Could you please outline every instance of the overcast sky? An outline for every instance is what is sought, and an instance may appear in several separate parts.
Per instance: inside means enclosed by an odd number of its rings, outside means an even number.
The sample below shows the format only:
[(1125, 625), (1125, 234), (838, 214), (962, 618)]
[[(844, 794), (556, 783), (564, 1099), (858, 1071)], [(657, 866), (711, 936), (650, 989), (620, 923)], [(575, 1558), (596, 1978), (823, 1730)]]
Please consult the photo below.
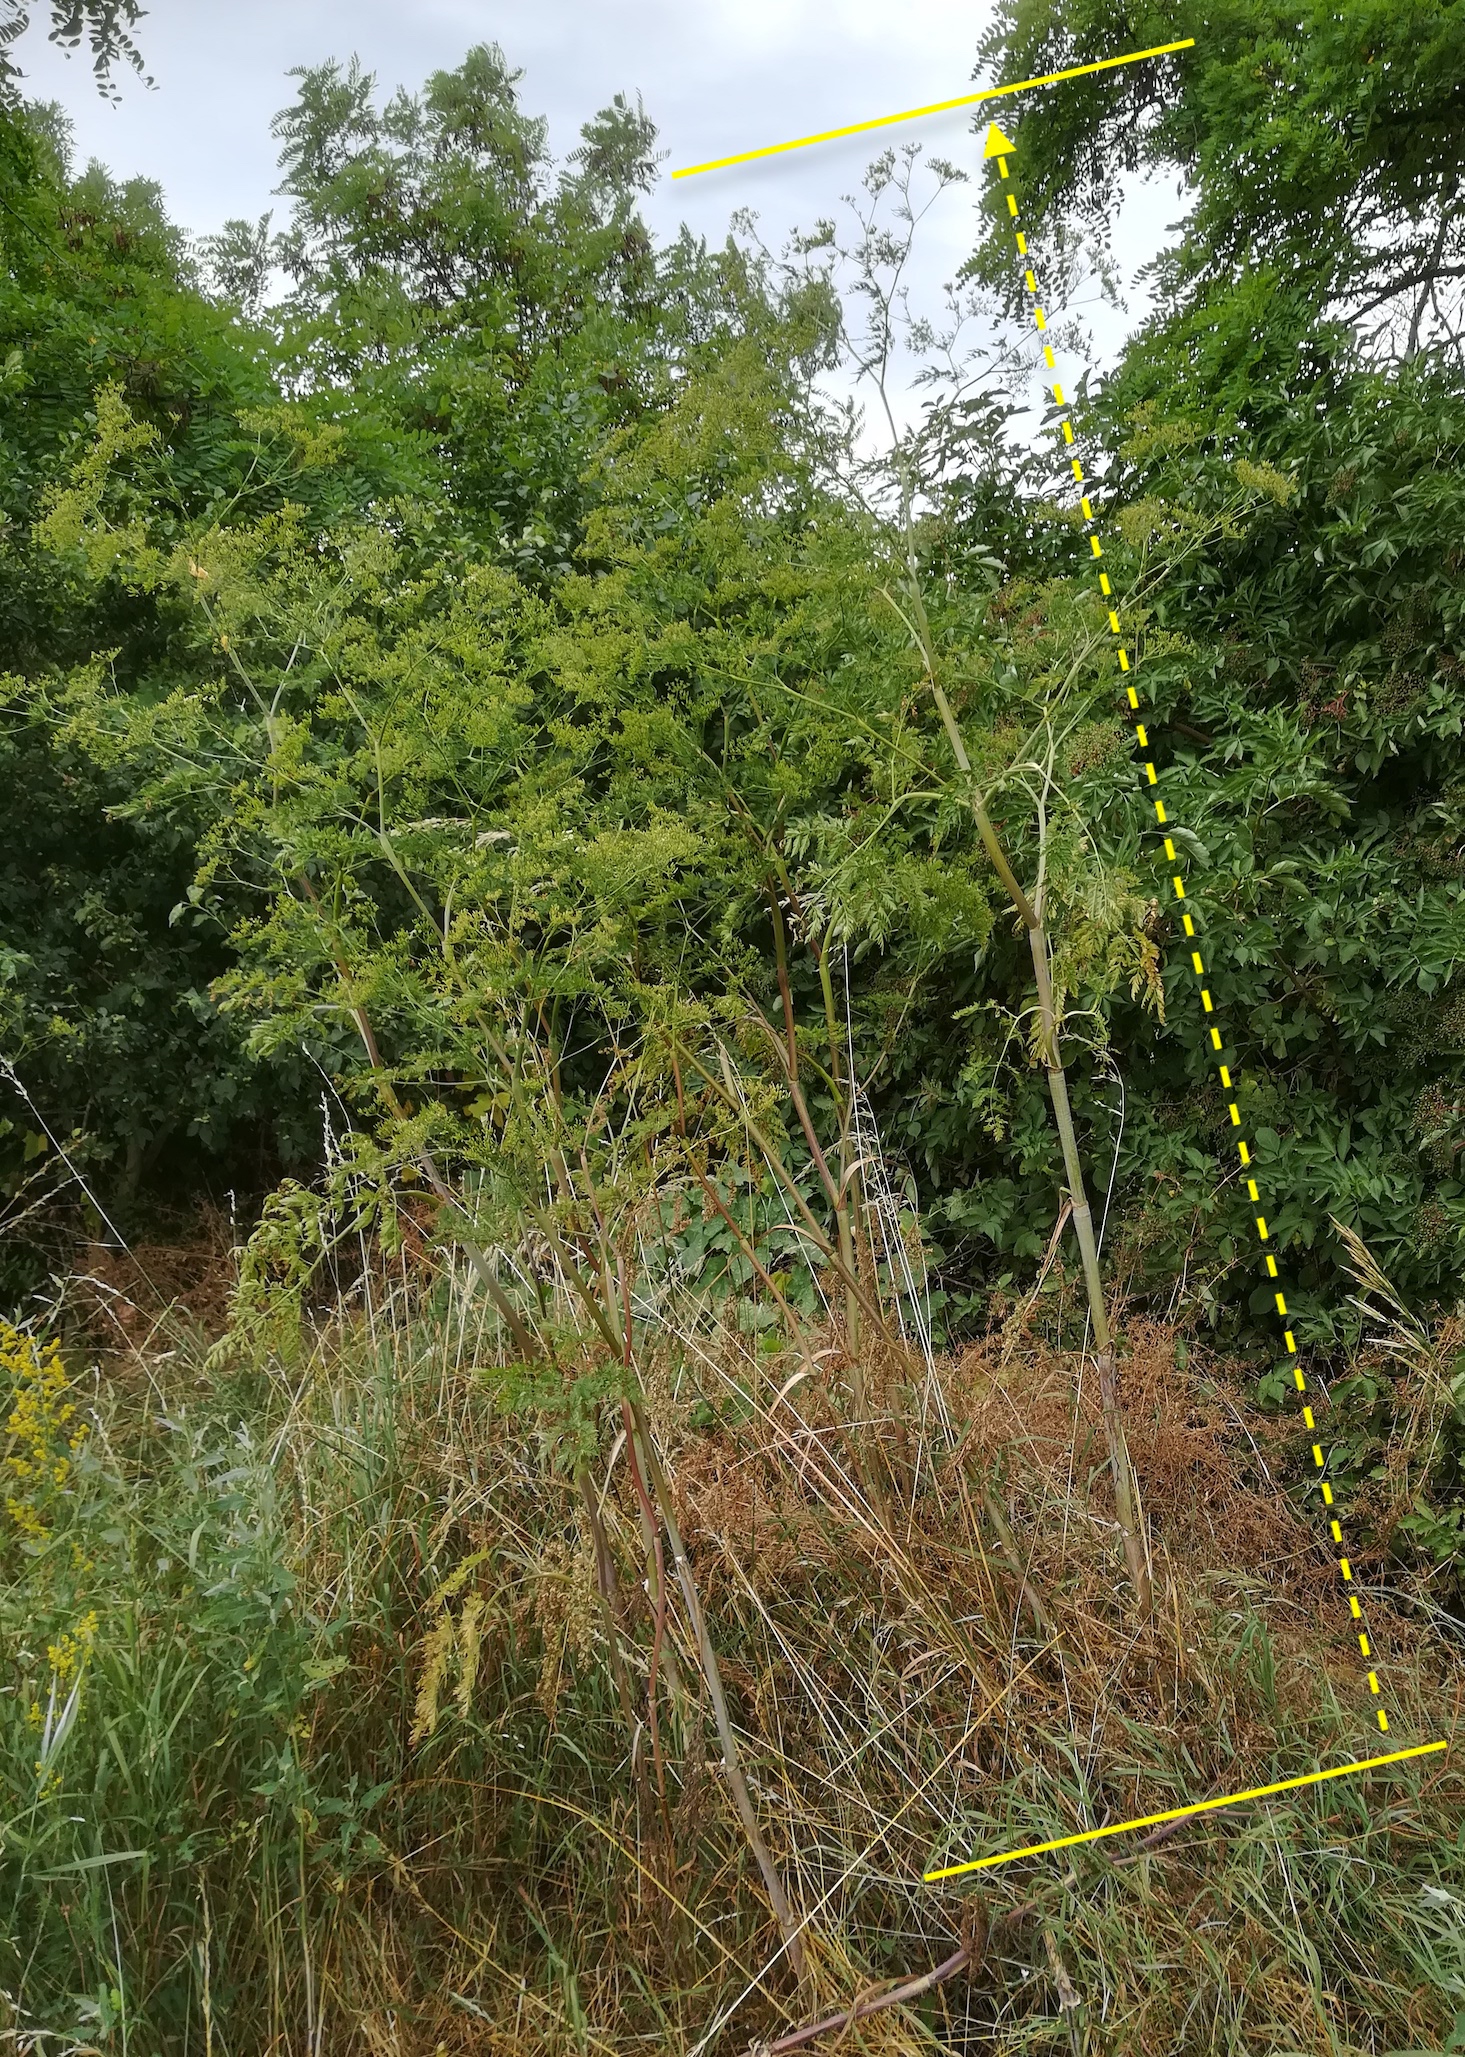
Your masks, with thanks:
[[(69, 59), (46, 42), (49, 8), (37, 0), (34, 25), (15, 48), (29, 97), (59, 99), (74, 123), (79, 157), (99, 156), (118, 176), (144, 175), (162, 184), (172, 218), (197, 235), (272, 207), (283, 224), (270, 119), (294, 94), (290, 68), (358, 54), (386, 92), (458, 63), (473, 43), (495, 39), (524, 74), (519, 90), (525, 110), (549, 117), (551, 148), (561, 156), (575, 145), (580, 125), (618, 91), (642, 94), (673, 168), (972, 91), (976, 45), (991, 9), (954, 0), (906, 0), (896, 9), (872, 0), (349, 0), (154, 0), (137, 33), (155, 89), (121, 71), (119, 105), (96, 95), (85, 52)], [(791, 228), (834, 213), (882, 142), (909, 138), (976, 171), (981, 148), (968, 111), (930, 117), (883, 133), (826, 144), (754, 165), (660, 185), (646, 211), (663, 236), (684, 220), (719, 244), (735, 207), (755, 208), (765, 240), (776, 248)], [(923, 228), (916, 297), (937, 312), (940, 287), (971, 246), (974, 187), (953, 194)], [(1115, 247), (1130, 274), (1152, 253), (1179, 209), (1173, 192), (1133, 193)], [(1095, 330), (1108, 355), (1124, 326), (1100, 314)]]

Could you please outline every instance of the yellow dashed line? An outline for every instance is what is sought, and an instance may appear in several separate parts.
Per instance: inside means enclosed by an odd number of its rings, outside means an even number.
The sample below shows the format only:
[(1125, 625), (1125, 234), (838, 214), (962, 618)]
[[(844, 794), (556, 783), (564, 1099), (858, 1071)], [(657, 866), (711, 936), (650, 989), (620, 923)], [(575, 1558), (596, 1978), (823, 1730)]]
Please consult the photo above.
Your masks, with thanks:
[[(1307, 1387), (1293, 1330), (1284, 1326), (1283, 1338), (1297, 1392), (1305, 1395)], [(1330, 1535), (1340, 1550), (1338, 1564), (1344, 1586), (1355, 1584), (1349, 1558), (1341, 1552), (1344, 1533), (1335, 1515), (1330, 1520)], [(1098, 584), (1107, 603), (1109, 630), (1118, 637), (1122, 630), (1107, 571), (1099, 572)], [(1147, 789), (1159, 784), (1159, 773), (1148, 754), (1141, 763)], [(1227, 1111), (1233, 1131), (1243, 1127), (1238, 1097), (1227, 1100)], [(1207, 969), (1199, 949), (1191, 950), (1191, 966), (1198, 980), (1204, 981)], [(1265, 1213), (1256, 1213), (1255, 1224), (1260, 1245), (1271, 1240)], [(1207, 1017), (1216, 1012), (1211, 990), (1202, 982), (1199, 999)], [(1285, 1324), (1290, 1314), (1280, 1286), (1273, 1293), (1278, 1318)], [(1209, 1024), (1211, 1050), (1219, 1056), (1225, 1045), (1218, 1025)], [(1141, 749), (1149, 752), (1150, 740), (1146, 723), (1135, 721), (1135, 735)], [(1224, 1062), (1218, 1064), (1220, 1082), (1229, 1095), (1235, 1092), (1231, 1071)], [(1182, 876), (1176, 870), (1170, 880), (1177, 904), (1187, 899)], [(1242, 1168), (1251, 1166), (1251, 1152), (1245, 1137), (1237, 1136), (1237, 1147)], [(1121, 673), (1131, 670), (1130, 652), (1122, 643), (1115, 648)], [(1092, 561), (1104, 556), (1101, 540), (1090, 525), (1089, 538)], [(1066, 417), (1058, 424), (1065, 447), (1075, 441), (1071, 421)], [(1277, 1260), (1270, 1251), (1262, 1252), (1269, 1280), (1278, 1278)], [(1079, 501), (1083, 521), (1092, 525), (1096, 518), (1088, 495)], [(1331, 1509), (1334, 1495), (1326, 1478), (1318, 1478), (1323, 1504)], [(1313, 1444), (1313, 1458), (1320, 1475), (1327, 1468), (1321, 1444)], [(1367, 1632), (1360, 1628), (1357, 1638), (1365, 1660), (1372, 1654)], [(1347, 1593), (1352, 1619), (1361, 1620), (1361, 1606), (1354, 1592)], [(1247, 1178), (1247, 1194), (1255, 1206), (1261, 1199), (1256, 1179)], [(1026, 289), (1035, 297), (1039, 289), (1034, 270), (1025, 270)], [(1158, 797), (1153, 802), (1158, 825), (1168, 823), (1164, 803)], [(1137, 712), (1141, 706), (1133, 684), (1126, 685), (1129, 707)], [(1388, 1732), (1388, 1713), (1380, 1705), (1375, 1713), (1379, 1729)], [(1371, 1696), (1381, 1695), (1375, 1670), (1366, 1674)], [(1048, 369), (1056, 369), (1052, 348), (1045, 341), (1042, 352)], [(1173, 839), (1164, 838), (1165, 856), (1174, 864), (1177, 858)], [(1188, 911), (1182, 917), (1186, 937), (1194, 937), (1196, 928)], [(1034, 315), (1039, 331), (1047, 327), (1043, 308), (1035, 304)], [(1304, 1420), (1310, 1429), (1315, 1427), (1312, 1406), (1303, 1405)], [(1061, 385), (1054, 381), (1051, 388), (1057, 404), (1065, 406)], [(1078, 457), (1071, 458), (1075, 480), (1085, 477)], [(1019, 254), (1027, 255), (1026, 239), (1019, 229), (1017, 236)], [(1014, 196), (1006, 194), (1009, 212), (1015, 219), (1018, 211)], [(1000, 175), (1007, 177), (1006, 157), (1000, 159)]]

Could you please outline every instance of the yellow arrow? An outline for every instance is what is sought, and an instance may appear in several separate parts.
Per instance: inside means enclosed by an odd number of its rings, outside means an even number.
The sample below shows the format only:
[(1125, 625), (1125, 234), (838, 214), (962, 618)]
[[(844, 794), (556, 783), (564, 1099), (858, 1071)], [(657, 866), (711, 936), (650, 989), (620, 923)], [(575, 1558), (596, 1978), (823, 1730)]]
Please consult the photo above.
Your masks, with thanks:
[(990, 123), (983, 155), (987, 159), (1014, 152), (1016, 146), (995, 121)]
[(1096, 73), (1194, 47), (1194, 38), (1186, 38), (1159, 46), (1065, 69), (1054, 73), (980, 91), (976, 93), (764, 147), (678, 169), (671, 174), (675, 180), (857, 134), (901, 122)]

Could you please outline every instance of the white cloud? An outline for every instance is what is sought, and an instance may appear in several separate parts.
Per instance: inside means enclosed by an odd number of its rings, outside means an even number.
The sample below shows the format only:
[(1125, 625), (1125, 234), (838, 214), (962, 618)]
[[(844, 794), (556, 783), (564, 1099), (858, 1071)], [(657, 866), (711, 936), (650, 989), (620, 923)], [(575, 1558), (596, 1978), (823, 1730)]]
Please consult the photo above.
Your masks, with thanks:
[[(473, 42), (496, 39), (525, 74), (519, 90), (526, 109), (549, 117), (551, 146), (561, 155), (575, 145), (579, 126), (618, 91), (642, 94), (672, 168), (971, 92), (976, 45), (991, 11), (952, 0), (904, 0), (899, 10), (868, 0), (581, 0), (248, 0), (153, 0), (138, 35), (156, 91), (121, 73), (119, 106), (103, 102), (92, 89), (87, 57), (65, 58), (45, 42), (45, 0), (37, 0), (37, 19), (17, 48), (29, 95), (60, 98), (75, 124), (79, 154), (99, 156), (117, 173), (158, 179), (174, 219), (196, 234), (273, 207), (281, 219), (270, 117), (293, 97), (290, 68), (357, 53), (386, 89), (418, 86), (433, 69), (454, 66)], [(764, 238), (777, 248), (792, 228), (836, 212), (872, 155), (888, 141), (914, 140), (969, 167), (977, 178), (948, 197), (924, 228), (913, 300), (936, 311), (941, 287), (969, 248), (981, 167), (971, 111), (958, 111), (689, 180), (664, 179), (646, 209), (658, 234), (671, 235), (681, 221), (720, 243), (734, 208), (756, 209)], [(1172, 205), (1136, 194), (1116, 248), (1131, 270), (1154, 248)], [(1123, 326), (1108, 317), (1095, 324), (1107, 352), (1117, 343)]]
[[(715, 0), (696, 9), (662, 0), (543, 0), (531, 7), (498, 0), (420, 0), (405, 6), (378, 0), (257, 0), (245, 8), (190, 0), (153, 0), (138, 35), (158, 89), (150, 94), (124, 74), (120, 107), (107, 106), (92, 91), (85, 55), (68, 60), (45, 43), (39, 0), (36, 23), (17, 48), (32, 95), (60, 97), (77, 123), (78, 145), (121, 171), (159, 178), (181, 222), (201, 233), (231, 215), (259, 214), (276, 180), (269, 117), (291, 97), (290, 67), (358, 53), (386, 87), (418, 85), (432, 69), (455, 65), (472, 42), (497, 39), (525, 75), (521, 90), (527, 108), (550, 116), (552, 142), (561, 151), (573, 146), (579, 126), (617, 91), (642, 92), (674, 166), (963, 92), (987, 12), (944, 0), (907, 0), (897, 16), (865, 0)], [(863, 143), (827, 146), (813, 159), (725, 175), (695, 191), (683, 184), (662, 195), (658, 211), (665, 221), (687, 210), (707, 229), (724, 226), (730, 208), (775, 197), (788, 207), (795, 192), (823, 202), (859, 172), (869, 148)], [(965, 132), (961, 116), (922, 123), (922, 138), (951, 149)]]

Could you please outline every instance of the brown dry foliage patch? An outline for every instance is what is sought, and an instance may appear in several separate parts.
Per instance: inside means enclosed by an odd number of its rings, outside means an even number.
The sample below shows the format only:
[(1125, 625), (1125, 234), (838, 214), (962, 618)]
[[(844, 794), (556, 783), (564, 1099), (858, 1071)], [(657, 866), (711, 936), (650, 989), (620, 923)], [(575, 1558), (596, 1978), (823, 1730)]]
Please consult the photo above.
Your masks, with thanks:
[(73, 1280), (76, 1303), (89, 1337), (103, 1347), (130, 1349), (145, 1345), (169, 1318), (181, 1316), (211, 1340), (226, 1330), (237, 1271), (233, 1225), (221, 1209), (201, 1205), (191, 1232), (175, 1240), (139, 1242), (124, 1250), (98, 1241), (87, 1245), (78, 1253)]
[[(937, 1368), (954, 1431), (935, 1467), (912, 1459), (920, 1438), (904, 1433), (923, 1367), (905, 1363), (904, 1409), (858, 1436), (840, 1428), (827, 1394), (806, 1381), (798, 1390), (799, 1426), (778, 1437), (757, 1417), (740, 1427), (674, 1438), (678, 1517), (711, 1604), (771, 1623), (765, 1674), (728, 1666), (753, 1733), (838, 1775), (838, 1751), (811, 1711), (811, 1698), (846, 1708), (867, 1686), (850, 1675), (851, 1638), (874, 1655), (869, 1714), (910, 1724), (908, 1740), (954, 1732), (971, 1685), (999, 1694), (1017, 1664), (1025, 1666), (1013, 1713), (982, 1729), (950, 1783), (1013, 1775), (1027, 1740), (1040, 1751), (1064, 1734), (1087, 1733), (1099, 1761), (1134, 1762), (1135, 1736), (1182, 1745), (1204, 1791), (1233, 1789), (1273, 1756), (1278, 1732), (1307, 1733), (1337, 1700), (1372, 1722), (1372, 1705), (1321, 1509), (1298, 1508), (1286, 1485), (1311, 1473), (1310, 1436), (1297, 1416), (1267, 1417), (1247, 1402), (1237, 1372), (1194, 1348), (1177, 1364), (1177, 1329), (1136, 1321), (1124, 1334), (1122, 1382), (1129, 1436), (1153, 1547), (1161, 1603), (1153, 1622), (1136, 1629), (1117, 1547), (1093, 1373), (1076, 1392), (1077, 1355), (1000, 1332)], [(1428, 1660), (1428, 1625), (1405, 1616), (1387, 1625), (1391, 1652), (1413, 1669)], [(1113, 1805), (1137, 1811), (1172, 1803), (1147, 1772), (1114, 1789)], [(888, 1402), (902, 1393), (892, 1367), (867, 1366), (867, 1386)], [(797, 1664), (776, 1654), (798, 1645)]]
[[(1293, 1512), (1281, 1489), (1300, 1444), (1300, 1422), (1264, 1415), (1240, 1398), (1241, 1382), (1231, 1368), (1190, 1347), (1185, 1368), (1176, 1363), (1180, 1331), (1151, 1320), (1128, 1324), (1120, 1357), (1119, 1380), (1129, 1445), (1147, 1516), (1174, 1562), (1198, 1571), (1220, 1565), (1258, 1574), (1283, 1591), (1319, 1591), (1330, 1575), (1317, 1561), (1316, 1535)], [(1078, 1389), (1076, 1358), (1033, 1344), (1015, 1357), (1008, 1342), (992, 1338), (964, 1354), (956, 1368), (956, 1386), (967, 1400), (967, 1438), (976, 1460), (991, 1474), (1020, 1474), (1067, 1498), (1070, 1489), (1111, 1511), (1095, 1377), (1090, 1370)]]

